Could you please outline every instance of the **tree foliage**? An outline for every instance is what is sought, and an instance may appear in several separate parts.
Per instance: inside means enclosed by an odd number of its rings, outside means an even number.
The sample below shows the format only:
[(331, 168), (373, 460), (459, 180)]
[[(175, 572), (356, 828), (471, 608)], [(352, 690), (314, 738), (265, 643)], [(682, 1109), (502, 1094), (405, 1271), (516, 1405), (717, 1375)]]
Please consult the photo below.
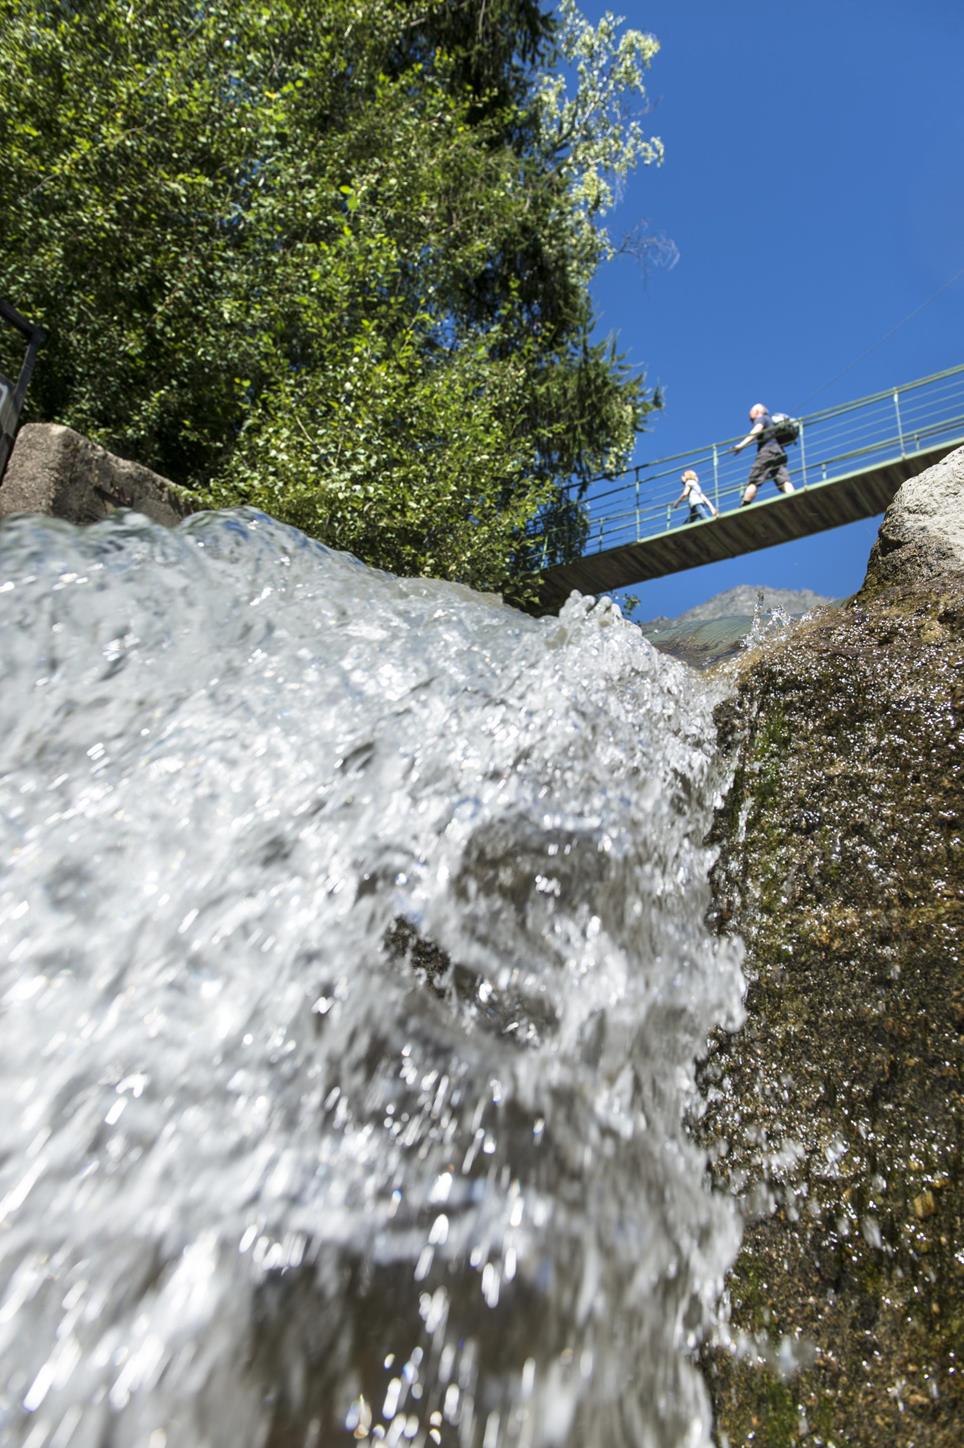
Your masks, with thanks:
[(0, 215), (3, 219), (0, 292), (52, 334), (32, 390), (34, 416), (65, 422), (220, 503), (250, 502), (378, 565), (502, 588), (527, 567), (526, 525), (547, 510), (569, 524), (552, 532), (578, 544), (580, 518), (559, 485), (620, 464), (653, 401), (610, 344), (593, 342), (588, 280), (611, 248), (602, 221), (627, 170), (660, 157), (633, 110), (656, 43), (606, 17), (594, 29), (568, 0), (555, 11), (534, 0), (165, 0), (0, 0)]

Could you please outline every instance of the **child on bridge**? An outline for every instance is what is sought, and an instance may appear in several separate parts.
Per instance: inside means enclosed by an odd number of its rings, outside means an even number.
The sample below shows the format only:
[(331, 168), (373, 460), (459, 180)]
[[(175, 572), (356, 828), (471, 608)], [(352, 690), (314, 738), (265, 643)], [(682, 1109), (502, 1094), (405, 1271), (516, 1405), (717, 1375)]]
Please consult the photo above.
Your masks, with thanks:
[(718, 511), (702, 491), (697, 473), (691, 469), (686, 469), (681, 476), (683, 490), (672, 506), (674, 510), (684, 499), (689, 504), (689, 523), (718, 516)]

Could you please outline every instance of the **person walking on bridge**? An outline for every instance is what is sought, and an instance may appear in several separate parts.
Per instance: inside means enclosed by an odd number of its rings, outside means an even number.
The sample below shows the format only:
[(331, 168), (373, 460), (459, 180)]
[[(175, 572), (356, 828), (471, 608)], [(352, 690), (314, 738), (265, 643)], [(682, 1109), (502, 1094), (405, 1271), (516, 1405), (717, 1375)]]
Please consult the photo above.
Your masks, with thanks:
[(777, 439), (769, 411), (763, 403), (756, 403), (749, 409), (749, 417), (752, 425), (748, 434), (732, 448), (737, 454), (753, 440), (757, 442), (757, 455), (752, 465), (740, 506), (751, 504), (761, 483), (770, 478), (781, 493), (789, 494), (794, 491), (787, 466), (787, 454)]
[(681, 476), (683, 487), (681, 494), (673, 504), (673, 510), (684, 500), (689, 504), (689, 523), (718, 516), (718, 511), (702, 491), (697, 473), (691, 469), (686, 469)]

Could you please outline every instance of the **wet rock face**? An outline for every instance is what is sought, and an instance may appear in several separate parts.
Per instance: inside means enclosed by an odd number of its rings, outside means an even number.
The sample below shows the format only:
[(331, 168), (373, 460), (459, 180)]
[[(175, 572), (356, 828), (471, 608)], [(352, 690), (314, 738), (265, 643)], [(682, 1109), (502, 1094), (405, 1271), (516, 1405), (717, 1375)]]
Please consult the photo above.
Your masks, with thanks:
[[(740, 930), (748, 946), (748, 1023), (738, 1035), (718, 1035), (703, 1069), (706, 1112), (700, 1126), (718, 1184), (744, 1199), (749, 1225), (728, 1285), (733, 1329), (775, 1344), (785, 1334), (813, 1345), (810, 1365), (788, 1380), (748, 1358), (715, 1351), (705, 1357), (721, 1443), (950, 1447), (958, 1442), (962, 1397), (957, 1357), (964, 1334), (960, 1283), (953, 1252), (960, 1242), (959, 1123), (962, 910), (958, 902), (960, 766), (958, 739), (964, 570), (947, 566), (949, 549), (913, 529), (903, 544), (877, 549), (864, 590), (842, 610), (823, 614), (754, 658), (718, 724), (736, 759), (735, 781), (714, 828), (721, 849), (714, 880), (719, 927)], [(887, 561), (910, 548), (900, 569)]]

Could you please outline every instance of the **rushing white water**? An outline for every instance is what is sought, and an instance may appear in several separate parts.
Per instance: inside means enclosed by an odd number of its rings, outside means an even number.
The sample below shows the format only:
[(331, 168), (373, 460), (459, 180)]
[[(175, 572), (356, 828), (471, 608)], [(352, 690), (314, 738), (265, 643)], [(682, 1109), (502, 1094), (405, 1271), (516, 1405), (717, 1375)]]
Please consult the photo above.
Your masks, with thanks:
[(739, 1236), (731, 1206), (707, 1190), (703, 1159), (684, 1131), (695, 1058), (710, 1027), (740, 1017), (739, 950), (705, 930), (708, 856), (701, 846), (718, 786), (709, 701), (697, 676), (660, 655), (612, 610), (573, 599), (558, 619), (535, 621), (455, 586), (379, 575), (255, 513), (201, 516), (170, 532), (131, 515), (88, 529), (24, 518), (0, 528), (0, 829), (0, 1101), (0, 1440), (24, 1448), (281, 1448), (369, 1440), (421, 1445), (676, 1448), (710, 1442), (706, 1396), (692, 1359)]

